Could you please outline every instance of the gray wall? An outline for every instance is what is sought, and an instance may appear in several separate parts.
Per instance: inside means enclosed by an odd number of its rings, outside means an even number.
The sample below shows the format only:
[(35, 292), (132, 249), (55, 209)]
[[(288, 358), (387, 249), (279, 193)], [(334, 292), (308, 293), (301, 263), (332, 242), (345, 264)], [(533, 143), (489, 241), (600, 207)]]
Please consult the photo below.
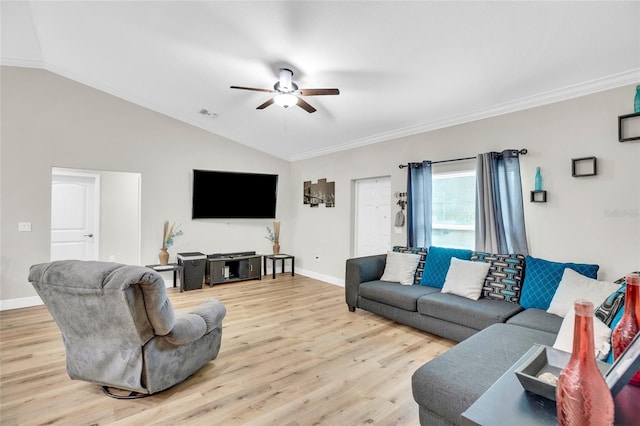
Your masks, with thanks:
[[(353, 179), (391, 175), (393, 192), (406, 190), (406, 169), (400, 170), (397, 165), (413, 161), (430, 160), (434, 161), (473, 156), (480, 152), (499, 151), (509, 148), (528, 148), (529, 154), (521, 158), (527, 232), (531, 256), (557, 261), (594, 262), (601, 265), (600, 278), (613, 280), (640, 267), (640, 141), (621, 143), (617, 142), (617, 116), (633, 112), (634, 86), (628, 86), (554, 104), (398, 139), (378, 144), (297, 162), (292, 165), (292, 182), (298, 187), (293, 199), (296, 241), (295, 251), (300, 260), (300, 268), (312, 270), (319, 276), (344, 278), (344, 260), (353, 255), (352, 211)], [(302, 204), (301, 181), (325, 178), (336, 183), (336, 208), (312, 208)], [(571, 176), (571, 158), (597, 156), (598, 176), (575, 178)], [(536, 165), (541, 167), (544, 189), (548, 190), (548, 203), (529, 203), (529, 191), (533, 189)], [(392, 232), (392, 245), (406, 243), (405, 235)]]
[[(233, 221), (191, 220), (191, 169), (250, 171), (279, 174), (278, 219), (285, 223), (290, 222), (290, 163), (220, 137), (43, 70), (9, 67), (2, 67), (1, 79), (2, 125), (0, 137), (1, 142), (0, 301), (36, 296), (26, 279), (30, 265), (49, 260), (51, 166), (141, 173), (141, 264), (157, 263), (164, 219), (181, 224), (184, 233), (170, 250), (172, 262), (177, 252), (200, 251), (205, 253), (250, 250), (270, 252), (271, 244), (264, 238), (269, 220)], [(17, 223), (32, 221), (32, 232), (18, 232)], [(282, 247), (291, 247), (292, 237), (283, 226)]]
[[(49, 259), (50, 195), (50, 174), (52, 166), (142, 173), (141, 264), (156, 263), (164, 219), (181, 223), (185, 233), (171, 250), (172, 259), (181, 251), (223, 252), (251, 250), (270, 253), (270, 243), (264, 238), (269, 221), (194, 221), (190, 220), (191, 170), (195, 168), (279, 173), (278, 219), (282, 221), (282, 251), (295, 254), (297, 271), (338, 284), (344, 280), (344, 261), (352, 255), (353, 180), (391, 175), (393, 192), (405, 190), (406, 171), (398, 169), (398, 164), (425, 159), (436, 160), (472, 156), (480, 152), (526, 147), (530, 153), (521, 159), (525, 197), (525, 215), (531, 255), (558, 261), (593, 262), (601, 264), (600, 279), (614, 279), (640, 266), (640, 142), (617, 143), (617, 116), (631, 112), (635, 90), (632, 85), (549, 105), (320, 157), (289, 163), (42, 70), (2, 67), (2, 97), (0, 226), (0, 302), (36, 295), (26, 280), (29, 266)], [(311, 208), (302, 201), (302, 181), (322, 179), (336, 182), (336, 208)], [(571, 178), (571, 158), (598, 156), (598, 177)], [(536, 166), (541, 167), (550, 202), (544, 204), (528, 203)], [(31, 221), (33, 232), (17, 232), (17, 222)], [(392, 244), (405, 244), (404, 235), (392, 233)]]

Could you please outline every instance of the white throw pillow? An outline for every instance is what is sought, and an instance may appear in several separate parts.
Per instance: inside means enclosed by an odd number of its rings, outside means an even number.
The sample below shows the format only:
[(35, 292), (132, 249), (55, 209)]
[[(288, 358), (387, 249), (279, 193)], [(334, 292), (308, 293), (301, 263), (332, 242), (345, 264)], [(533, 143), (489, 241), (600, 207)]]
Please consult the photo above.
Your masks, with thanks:
[[(611, 329), (599, 319), (595, 315), (593, 319), (594, 341), (594, 348), (596, 360), (606, 360), (611, 348), (610, 342), (611, 334)], [(564, 318), (555, 342), (553, 348), (572, 353), (573, 345), (574, 328), (575, 320), (575, 313), (573, 305)]]
[(414, 283), (414, 275), (421, 256), (417, 254), (409, 253), (404, 253), (389, 251), (387, 255), (385, 267), (383, 275), (380, 279), (384, 281), (399, 282), (404, 285), (410, 285)]
[(562, 279), (546, 312), (563, 317), (572, 309), (575, 299), (586, 299), (592, 302), (596, 307), (600, 306), (609, 295), (617, 290), (621, 285), (608, 282), (596, 280), (582, 275), (569, 268), (565, 268)]
[(449, 293), (454, 294), (474, 300), (478, 300), (481, 294), (487, 274), (491, 266), (491, 263), (468, 261), (452, 257), (442, 290), (442, 293)]

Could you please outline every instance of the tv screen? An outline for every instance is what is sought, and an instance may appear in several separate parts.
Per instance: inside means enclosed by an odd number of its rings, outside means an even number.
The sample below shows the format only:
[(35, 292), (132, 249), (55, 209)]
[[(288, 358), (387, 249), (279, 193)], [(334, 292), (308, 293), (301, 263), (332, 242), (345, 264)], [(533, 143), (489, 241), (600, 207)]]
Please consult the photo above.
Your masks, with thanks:
[(265, 218), (272, 219), (276, 217), (276, 208), (278, 175), (220, 171), (193, 170), (193, 194), (192, 219), (231, 219), (235, 218), (250, 219), (260, 219)]

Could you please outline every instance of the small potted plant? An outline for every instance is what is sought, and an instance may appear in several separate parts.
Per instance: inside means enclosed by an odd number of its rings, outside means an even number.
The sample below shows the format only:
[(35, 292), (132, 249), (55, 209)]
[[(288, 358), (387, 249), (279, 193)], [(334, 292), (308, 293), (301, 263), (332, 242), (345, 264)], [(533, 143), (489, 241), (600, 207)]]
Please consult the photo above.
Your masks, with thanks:
[(164, 221), (162, 247), (159, 254), (160, 265), (168, 265), (169, 254), (167, 249), (172, 246), (176, 237), (183, 234), (178, 225), (177, 228), (174, 222), (170, 227), (168, 221)]
[(275, 255), (279, 254), (280, 248), (279, 240), (280, 230), (280, 221), (273, 221), (273, 229), (267, 226), (268, 236), (264, 237), (271, 241), (273, 245), (273, 254)]

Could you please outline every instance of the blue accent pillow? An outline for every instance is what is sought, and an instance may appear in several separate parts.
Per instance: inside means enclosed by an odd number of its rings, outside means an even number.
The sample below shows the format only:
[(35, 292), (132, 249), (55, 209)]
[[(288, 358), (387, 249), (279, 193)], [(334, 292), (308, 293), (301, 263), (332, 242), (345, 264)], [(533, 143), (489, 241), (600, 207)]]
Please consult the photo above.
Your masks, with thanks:
[(520, 302), (521, 306), (526, 309), (535, 308), (543, 310), (548, 309), (558, 287), (564, 273), (564, 269), (569, 268), (580, 274), (593, 279), (597, 279), (597, 273), (600, 265), (590, 264), (562, 263), (526, 256), (526, 272)]
[(438, 288), (442, 288), (444, 284), (450, 265), (452, 257), (468, 261), (471, 259), (472, 251), (465, 249), (442, 248), (433, 246), (429, 248), (420, 284), (423, 285)]

